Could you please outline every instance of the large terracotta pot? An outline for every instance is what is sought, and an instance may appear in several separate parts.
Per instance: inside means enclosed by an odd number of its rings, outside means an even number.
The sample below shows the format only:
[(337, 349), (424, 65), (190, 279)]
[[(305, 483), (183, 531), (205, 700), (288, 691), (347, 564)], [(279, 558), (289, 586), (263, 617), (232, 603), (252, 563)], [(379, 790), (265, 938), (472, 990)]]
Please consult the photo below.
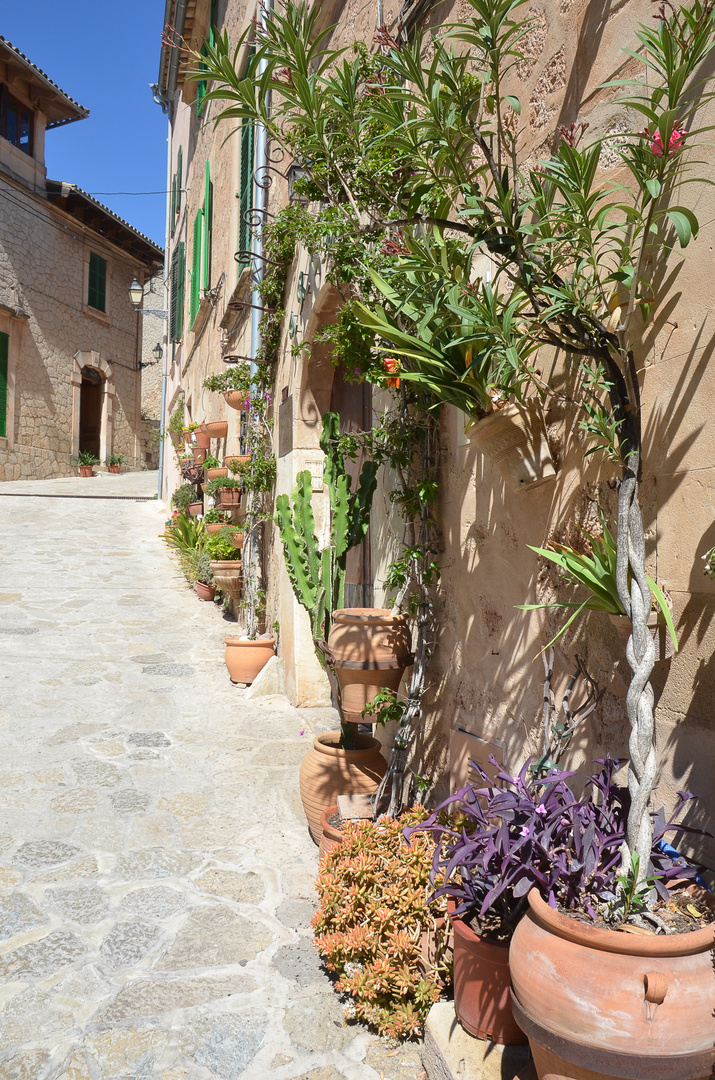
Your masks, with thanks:
[(116, 474), (120, 474), (120, 465), (116, 464), (113, 464), (108, 466), (109, 473)]
[(454, 935), (454, 986), (455, 1012), (460, 1023), (470, 1035), (505, 1045), (524, 1045), (528, 1040), (515, 1021), (510, 998), (509, 944), (484, 940), (459, 918), (451, 917), (455, 905), (451, 900), (448, 904)]
[(200, 428), (203, 433), (209, 438), (221, 439), (227, 437), (228, 427), (227, 421), (223, 420), (224, 421), (206, 422), (201, 423)]
[(93, 466), (89, 465), (79, 465), (78, 468), (80, 477), (93, 477)]
[(362, 711), (381, 689), (388, 688), (397, 691), (404, 672), (414, 659), (411, 653), (411, 633), (405, 616), (387, 609), (367, 608), (338, 609), (334, 612), (328, 645), (335, 659), (335, 672), (340, 686), (343, 709), (347, 722), (362, 723)]
[(320, 819), (320, 824), (322, 832), (319, 845), (319, 857), (321, 860), (328, 854), (343, 843), (344, 839), (343, 833), (329, 823), (328, 818), (337, 813), (338, 809), (337, 803), (323, 809)]
[(375, 792), (387, 769), (387, 763), (380, 751), (380, 743), (370, 736), (357, 735), (357, 750), (348, 751), (339, 748), (340, 732), (334, 731), (315, 737), (313, 746), (301, 763), (299, 776), (300, 792), (311, 835), (315, 843), (319, 845), (322, 834), (320, 821), (323, 809), (336, 803), (337, 795)]
[(638, 935), (594, 927), (555, 911), (534, 890), (529, 896), (529, 910), (517, 927), (510, 949), (510, 959), (515, 1015), (527, 1033), (539, 1080), (708, 1080), (715, 1064), (715, 972), (713, 968), (715, 922), (690, 933), (670, 935)]
[(535, 411), (515, 404), (497, 410), (472, 425), (468, 432), (469, 438), (500, 472), (513, 490), (522, 490), (535, 487), (555, 477), (555, 469), (546, 438), (541, 418)]
[(250, 640), (234, 637), (225, 638), (225, 661), (232, 682), (251, 683), (274, 654), (275, 650), (275, 642), (274, 638)]
[(228, 476), (228, 469), (224, 467), (217, 467), (213, 468), (204, 468), (204, 475), (207, 481), (216, 478), (224, 478)]
[(195, 589), (199, 599), (205, 601), (213, 601), (216, 591), (215, 586), (206, 584), (197, 580), (195, 583)]
[(246, 392), (235, 390), (230, 390), (223, 393), (224, 399), (229, 407), (239, 411), (243, 409), (243, 403), (246, 399)]
[(210, 563), (211, 569), (217, 588), (233, 599), (239, 599), (242, 591), (242, 565), (241, 560), (217, 560)]
[(236, 508), (240, 505), (241, 495), (242, 493), (240, 489), (222, 489), (219, 495), (219, 506), (223, 509), (232, 509)]
[(188, 505), (188, 511), (191, 517), (194, 518), (203, 513), (203, 502), (198, 501), (192, 503)]
[[(647, 624), (653, 636), (656, 650), (655, 660), (658, 661), (672, 658), (675, 652), (675, 648), (662, 615), (658, 612), (652, 611), (648, 617)], [(625, 615), (616, 615), (609, 613), (609, 619), (616, 630), (624, 650), (624, 652), (632, 631), (632, 621)]]

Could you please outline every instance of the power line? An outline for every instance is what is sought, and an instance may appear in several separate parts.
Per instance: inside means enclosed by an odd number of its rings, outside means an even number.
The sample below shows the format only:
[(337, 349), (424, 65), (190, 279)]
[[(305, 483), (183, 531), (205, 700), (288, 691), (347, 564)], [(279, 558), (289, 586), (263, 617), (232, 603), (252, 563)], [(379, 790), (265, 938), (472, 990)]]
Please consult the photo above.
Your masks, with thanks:
[(166, 190), (157, 190), (155, 191), (102, 191), (88, 192), (86, 193), (92, 196), (103, 195), (101, 196), (134, 195), (165, 195), (170, 193)]

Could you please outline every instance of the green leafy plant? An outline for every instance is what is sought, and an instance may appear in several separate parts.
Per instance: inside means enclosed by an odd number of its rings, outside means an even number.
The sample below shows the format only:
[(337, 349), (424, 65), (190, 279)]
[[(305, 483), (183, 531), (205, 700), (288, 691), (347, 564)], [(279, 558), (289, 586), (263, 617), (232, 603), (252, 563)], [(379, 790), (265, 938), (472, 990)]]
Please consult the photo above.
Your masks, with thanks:
[(214, 456), (209, 454), (206, 457), (203, 462), (203, 468), (206, 469), (221, 468), (221, 461)]
[(204, 388), (210, 391), (224, 393), (228, 391), (235, 390), (242, 392), (249, 396), (254, 382), (251, 374), (250, 365), (244, 362), (232, 365), (224, 372), (208, 376), (203, 383)]
[(220, 495), (221, 491), (226, 490), (241, 490), (243, 486), (240, 481), (232, 477), (218, 477), (208, 481), (206, 485), (205, 494), (213, 498), (215, 498)]
[(230, 524), (231, 520), (231, 516), (230, 511), (225, 511), (221, 510), (216, 507), (212, 507), (204, 514), (203, 518), (204, 524), (216, 524), (220, 523), (225, 524)]
[(277, 465), (275, 456), (267, 445), (262, 443), (246, 462), (240, 462), (232, 461), (229, 466), (230, 471), (237, 477), (240, 485), (250, 492), (265, 493), (271, 491), (275, 482)]
[[(583, 528), (579, 529), (591, 548), (591, 554), (585, 554), (568, 545), (553, 543), (547, 548), (528, 546), (540, 556), (557, 565), (563, 578), (588, 590), (588, 596), (581, 602), (556, 602), (522, 605), (517, 606), (525, 611), (555, 607), (576, 609), (545, 648), (552, 646), (581, 614), (585, 610), (599, 611), (614, 615), (627, 616), (618, 588), (617, 573), (617, 544), (603, 516), (601, 516), (602, 536), (596, 536)], [(647, 581), (655, 604), (661, 612), (676, 651), (678, 644), (670, 608), (662, 591), (654, 580), (646, 574)]]
[(172, 518), (173, 524), (170, 534), (166, 535), (164, 539), (169, 546), (174, 548), (181, 556), (186, 557), (202, 548), (206, 535), (203, 523), (200, 519), (194, 519), (180, 511)]
[(616, 878), (616, 898), (609, 903), (609, 921), (616, 923), (627, 923), (630, 917), (646, 910), (651, 893), (656, 883), (661, 881), (662, 875), (645, 875), (640, 874), (639, 859), (638, 854), (632, 853), (629, 867)]
[(181, 513), (185, 513), (189, 505), (197, 501), (195, 489), (191, 484), (183, 484), (172, 493), (171, 501), (172, 506)]
[(193, 566), (193, 574), (194, 580), (202, 583), (208, 586), (213, 586), (215, 583), (213, 573), (211, 569), (211, 557), (203, 546), (199, 551), (198, 556)]
[(169, 421), (167, 426), (167, 430), (176, 434), (182, 434), (184, 426), (184, 400), (180, 398), (170, 416)]
[(204, 545), (204, 549), (210, 560), (216, 561), (237, 560), (241, 557), (240, 550), (233, 545), (229, 537), (224, 535), (225, 530), (221, 530), (219, 533), (207, 536)]
[(79, 466), (93, 466), (99, 464), (99, 460), (94, 453), (87, 451), (79, 451), (76, 460), (76, 464)]
[(390, 689), (385, 688), (377, 693), (371, 701), (366, 704), (361, 714), (365, 722), (384, 726), (389, 722), (395, 722), (399, 724), (403, 717), (408, 702), (399, 699), (396, 693)]
[(121, 465), (124, 459), (124, 455), (112, 453), (109, 457), (106, 462), (107, 466), (114, 465)]
[[(383, 818), (377, 823), (346, 824), (343, 828), (344, 842), (324, 858), (316, 883), (321, 905), (313, 920), (315, 944), (328, 969), (338, 975), (337, 990), (351, 997), (348, 1015), (366, 1023), (382, 1035), (405, 1039), (421, 1035), (427, 1013), (451, 978), (445, 899), (428, 906), (426, 899), (435, 844), (425, 833), (415, 836), (408, 847), (403, 838), (403, 828), (421, 823), (427, 815), (422, 808), (414, 808), (399, 819)], [(430, 943), (427, 955), (421, 949), (423, 937)]]

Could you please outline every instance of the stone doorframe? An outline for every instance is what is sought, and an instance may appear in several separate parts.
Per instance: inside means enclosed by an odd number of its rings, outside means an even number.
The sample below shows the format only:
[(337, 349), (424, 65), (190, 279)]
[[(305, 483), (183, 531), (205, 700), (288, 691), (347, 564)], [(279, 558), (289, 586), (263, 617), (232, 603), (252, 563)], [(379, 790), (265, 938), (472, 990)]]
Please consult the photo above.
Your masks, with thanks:
[(72, 409), (72, 429), (71, 452), (73, 459), (78, 456), (80, 441), (80, 416), (82, 369), (86, 366), (97, 371), (102, 376), (102, 399), (100, 437), (100, 461), (104, 463), (112, 453), (113, 437), (113, 402), (115, 390), (111, 365), (101, 357), (100, 353), (95, 351), (78, 351), (73, 358), (73, 368), (70, 378), (73, 390)]

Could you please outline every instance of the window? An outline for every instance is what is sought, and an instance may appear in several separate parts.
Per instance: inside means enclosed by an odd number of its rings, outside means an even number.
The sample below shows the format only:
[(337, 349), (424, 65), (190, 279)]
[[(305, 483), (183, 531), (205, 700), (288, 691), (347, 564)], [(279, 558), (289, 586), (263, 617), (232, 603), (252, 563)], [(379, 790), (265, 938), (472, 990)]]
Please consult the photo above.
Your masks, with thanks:
[(107, 260), (91, 251), (89, 261), (88, 290), (87, 305), (97, 310), (106, 313), (106, 292), (107, 270)]
[(204, 234), (203, 269), (203, 291), (210, 289), (211, 279), (211, 258), (212, 236), (212, 204), (213, 186), (210, 179), (210, 164), (206, 160), (205, 169), (205, 187), (203, 212)]
[(3, 137), (29, 155), (33, 153), (33, 112), (10, 95), (4, 86), (0, 90), (0, 132)]
[(184, 242), (180, 241), (176, 246), (172, 254), (170, 284), (170, 340), (175, 343), (182, 338), (183, 322), (184, 288), (185, 265)]
[[(254, 127), (252, 123), (244, 120), (241, 125), (240, 140), (240, 189), (237, 195), (239, 199), (239, 214), (238, 247), (240, 252), (250, 251), (251, 246), (251, 227), (249, 222), (250, 210), (253, 204), (254, 152)], [(251, 260), (245, 254), (238, 258), (239, 267), (249, 266)]]
[(7, 333), (0, 333), (0, 437), (7, 438), (7, 415), (8, 393), (8, 371), (9, 337)]
[(190, 324), (192, 325), (199, 310), (200, 300), (202, 248), (203, 222), (203, 212), (201, 208), (194, 219), (192, 243), (192, 262), (190, 292)]

